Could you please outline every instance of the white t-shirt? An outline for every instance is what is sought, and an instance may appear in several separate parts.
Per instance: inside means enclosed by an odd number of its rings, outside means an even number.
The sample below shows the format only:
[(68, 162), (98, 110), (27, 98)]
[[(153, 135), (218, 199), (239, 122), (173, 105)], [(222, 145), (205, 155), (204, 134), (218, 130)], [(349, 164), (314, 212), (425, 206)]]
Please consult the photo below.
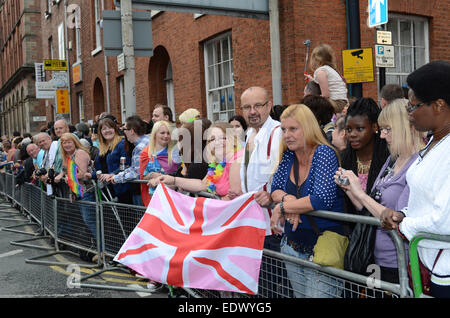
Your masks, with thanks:
[(337, 100), (341, 99), (343, 100), (347, 100), (347, 88), (345, 83), (339, 74), (331, 67), (327, 65), (324, 65), (316, 69), (314, 73), (314, 81), (318, 83), (317, 79), (317, 75), (319, 71), (325, 71), (328, 81), (328, 86), (331, 100)]

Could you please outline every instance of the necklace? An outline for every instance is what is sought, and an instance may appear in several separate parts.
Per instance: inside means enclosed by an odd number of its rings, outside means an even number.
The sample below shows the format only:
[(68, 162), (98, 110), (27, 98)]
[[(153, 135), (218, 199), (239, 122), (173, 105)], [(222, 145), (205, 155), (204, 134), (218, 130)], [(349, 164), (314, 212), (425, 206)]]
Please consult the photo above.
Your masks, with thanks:
[(419, 161), (416, 163), (418, 164), (423, 160), (426, 154), (436, 147), (447, 138), (450, 134), (448, 131), (447, 134), (442, 137), (441, 138), (441, 139), (436, 142), (435, 141), (435, 137), (433, 137), (433, 140), (423, 149), (419, 151)]
[(207, 191), (214, 194), (216, 190), (216, 185), (215, 185), (221, 177), (227, 162), (223, 161), (219, 163), (217, 163), (213, 162), (209, 164), (206, 180), (208, 185), (207, 187)]
[(367, 163), (363, 163), (357, 156), (357, 163), (358, 169), (357, 167), (358, 173), (359, 174), (368, 174), (370, 169), (371, 163), (372, 160), (367, 161)]

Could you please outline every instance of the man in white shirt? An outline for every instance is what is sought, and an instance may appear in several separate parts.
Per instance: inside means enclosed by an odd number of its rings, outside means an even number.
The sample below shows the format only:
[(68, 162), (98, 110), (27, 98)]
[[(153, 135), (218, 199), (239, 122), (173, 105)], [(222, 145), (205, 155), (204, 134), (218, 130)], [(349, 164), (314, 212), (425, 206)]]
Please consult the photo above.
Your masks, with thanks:
[[(249, 128), (246, 133), (245, 153), (241, 165), (240, 175), (242, 192), (257, 191), (255, 195), (255, 200), (263, 207), (269, 206), (272, 202), (270, 190), (271, 177), (278, 164), (279, 156), (279, 147), (281, 139), (281, 133), (280, 122), (273, 120), (270, 115), (273, 104), (269, 99), (269, 94), (264, 88), (258, 87), (250, 87), (241, 94), (241, 104), (240, 108)], [(274, 297), (277, 289), (281, 282), (277, 281), (277, 277), (281, 277), (280, 269), (270, 265), (266, 265), (271, 261), (267, 260), (263, 261), (262, 276), (264, 283), (262, 287), (265, 297)], [(280, 251), (280, 238), (275, 235), (269, 235), (265, 237), (264, 248)], [(270, 229), (270, 210), (266, 210), (268, 219), (268, 229)], [(228, 194), (235, 195), (233, 192)]]
[[(256, 201), (262, 206), (267, 206), (272, 202), (270, 194), (270, 179), (278, 162), (278, 155), (281, 138), (280, 122), (274, 120), (269, 116), (273, 103), (269, 99), (268, 93), (264, 88), (258, 87), (250, 87), (241, 94), (241, 104), (240, 108), (249, 128), (246, 133), (245, 155), (241, 165), (241, 186), (243, 194), (250, 191), (258, 191), (255, 196)], [(231, 195), (237, 195), (232, 193)]]

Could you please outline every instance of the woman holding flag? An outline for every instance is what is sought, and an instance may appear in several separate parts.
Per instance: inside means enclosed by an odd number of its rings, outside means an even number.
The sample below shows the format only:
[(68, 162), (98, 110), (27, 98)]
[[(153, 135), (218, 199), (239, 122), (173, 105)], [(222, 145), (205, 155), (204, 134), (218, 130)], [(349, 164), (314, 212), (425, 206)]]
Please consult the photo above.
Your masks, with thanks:
[(180, 178), (165, 175), (158, 178), (155, 183), (153, 180), (154, 185), (161, 182), (167, 185), (178, 187), (184, 190), (194, 192), (207, 191), (218, 196), (223, 200), (229, 200), (228, 195), (229, 188), (239, 188), (232, 191), (240, 192), (240, 158), (242, 158), (244, 148), (236, 149), (239, 141), (237, 137), (233, 132), (232, 124), (219, 122), (212, 125), (207, 131), (207, 136), (206, 157), (209, 163), (208, 173), (203, 180), (198, 179)]
[[(66, 180), (72, 192), (71, 199), (95, 202), (95, 186), (91, 183), (92, 171), (90, 164), (90, 156), (86, 149), (81, 144), (77, 137), (71, 133), (64, 133), (60, 138), (60, 148), (63, 164), (63, 169), (61, 173), (55, 177), (55, 182), (58, 178), (60, 180), (66, 175)], [(96, 219), (95, 209), (90, 206), (85, 206), (81, 204), (80, 209), (83, 220), (95, 239), (97, 238)]]
[[(181, 160), (177, 146), (171, 137), (172, 133), (172, 124), (166, 121), (159, 121), (154, 124), (150, 137), (149, 143), (147, 147), (142, 150), (140, 157), (140, 178), (147, 180), (154, 180), (163, 174), (175, 174), (181, 164)], [(143, 202), (147, 206), (155, 189), (152, 185), (142, 184), (141, 187), (141, 194)]]

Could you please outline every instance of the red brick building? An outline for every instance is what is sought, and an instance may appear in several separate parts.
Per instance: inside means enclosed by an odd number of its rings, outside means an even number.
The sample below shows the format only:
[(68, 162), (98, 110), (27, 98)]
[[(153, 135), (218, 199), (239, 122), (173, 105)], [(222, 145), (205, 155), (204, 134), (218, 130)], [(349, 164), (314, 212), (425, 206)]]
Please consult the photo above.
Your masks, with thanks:
[[(172, 107), (177, 115), (187, 108), (193, 107), (212, 120), (226, 120), (238, 110), (240, 94), (249, 86), (258, 85), (272, 91), (271, 56), (269, 21), (255, 19), (173, 12), (152, 12), (153, 57), (135, 57), (136, 113), (146, 120), (150, 119), (155, 103), (164, 103)], [(102, 111), (109, 111), (121, 121), (125, 119), (123, 81), (124, 71), (117, 72), (117, 57), (105, 57), (102, 45), (101, 10), (114, 10), (114, 2), (109, 0), (73, 1), (68, 5), (62, 0), (54, 1), (40, 1), (41, 21), (41, 59), (58, 59), (63, 51), (69, 63), (71, 119), (73, 123), (91, 120)], [(320, 43), (328, 43), (335, 49), (339, 72), (343, 71), (341, 51), (348, 48), (347, 9), (345, 0), (322, 1), (278, 0), (280, 37), (282, 104), (297, 103), (302, 97), (305, 83), (303, 78), (306, 50), (303, 40), (311, 40), (311, 50)], [(450, 1), (390, 0), (389, 5), (389, 23), (384, 27), (392, 33), (396, 67), (386, 69), (386, 82), (404, 83), (407, 75), (413, 70), (431, 60), (440, 59), (450, 60), (449, 40), (450, 26), (448, 19)], [(375, 30), (367, 26), (367, 15), (368, 0), (361, 0), (360, 5), (360, 35), (362, 48), (375, 48)], [(363, 95), (378, 99), (378, 69), (374, 66), (374, 81), (362, 84)], [(47, 108), (43, 103), (42, 110), (49, 121), (55, 117), (54, 100), (47, 100)], [(4, 100), (9, 91), (3, 87), (11, 75), (10, 71), (0, 87), (0, 101)], [(80, 19), (76, 23), (73, 18), (78, 13), (72, 9), (78, 6)], [(2, 121), (2, 134), (11, 130)], [(67, 24), (60, 28), (66, 14), (69, 18)], [(3, 106), (2, 118), (8, 117)], [(0, 29), (4, 28), (2, 19)]]
[(36, 131), (40, 125), (46, 122), (40, 118), (45, 102), (35, 99), (34, 62), (42, 59), (41, 51), (40, 0), (10, 0), (8, 1), (0, 1), (0, 124), (1, 134), (7, 134), (11, 136), (13, 131)]

